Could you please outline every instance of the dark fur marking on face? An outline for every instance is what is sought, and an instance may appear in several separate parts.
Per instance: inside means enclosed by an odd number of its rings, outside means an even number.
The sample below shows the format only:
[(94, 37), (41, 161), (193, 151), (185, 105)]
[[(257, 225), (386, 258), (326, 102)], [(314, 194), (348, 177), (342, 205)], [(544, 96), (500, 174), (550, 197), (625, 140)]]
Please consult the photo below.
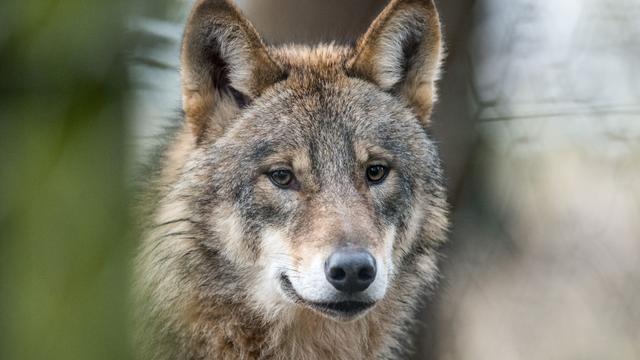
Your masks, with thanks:
[(240, 269), (225, 257), (219, 250), (212, 247), (208, 244), (200, 244), (198, 250), (203, 257), (204, 262), (200, 265), (212, 269), (206, 272), (207, 276), (203, 281), (221, 284), (221, 288), (219, 290), (227, 292), (231, 294), (237, 293), (237, 287), (240, 282), (240, 274), (242, 274), (242, 270)]
[(403, 174), (398, 174), (398, 183), (392, 185), (390, 184), (386, 186), (393, 186), (392, 190), (388, 192), (390, 194), (383, 199), (381, 199), (383, 205), (377, 209), (381, 217), (389, 224), (397, 224), (398, 221), (401, 215), (406, 212), (410, 205), (410, 201), (412, 197), (412, 192), (409, 179)]
[(260, 141), (254, 143), (253, 148), (251, 152), (245, 160), (245, 162), (259, 164), (261, 160), (262, 160), (274, 154), (276, 150), (275, 150), (272, 142), (265, 139), (261, 139)]
[(403, 270), (410, 267), (415, 266), (419, 257), (427, 255), (431, 250), (428, 244), (422, 241), (414, 241), (411, 245), (410, 250), (406, 253), (404, 253), (400, 261), (400, 265), (399, 267)]
[(228, 92), (230, 93), (238, 107), (242, 109), (246, 108), (251, 103), (251, 99), (246, 95), (237, 90), (231, 86), (228, 87)]

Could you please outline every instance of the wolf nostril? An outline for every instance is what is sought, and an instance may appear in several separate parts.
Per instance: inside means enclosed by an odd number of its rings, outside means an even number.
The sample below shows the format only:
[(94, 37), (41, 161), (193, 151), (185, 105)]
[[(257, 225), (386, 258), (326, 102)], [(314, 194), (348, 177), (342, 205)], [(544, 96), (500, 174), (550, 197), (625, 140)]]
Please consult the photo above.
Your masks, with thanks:
[(368, 280), (373, 278), (374, 276), (373, 272), (373, 268), (369, 267), (363, 267), (358, 273), (358, 278), (361, 280)]
[(342, 268), (332, 267), (330, 270), (330, 272), (329, 277), (330, 277), (335, 280), (339, 281), (342, 280), (346, 277), (346, 273), (345, 272)]
[(352, 293), (360, 292), (366, 290), (375, 279), (376, 273), (376, 262), (374, 257), (366, 250), (347, 249), (341, 249), (336, 251), (329, 257), (325, 263), (325, 274), (328, 281), (338, 290), (343, 292)]

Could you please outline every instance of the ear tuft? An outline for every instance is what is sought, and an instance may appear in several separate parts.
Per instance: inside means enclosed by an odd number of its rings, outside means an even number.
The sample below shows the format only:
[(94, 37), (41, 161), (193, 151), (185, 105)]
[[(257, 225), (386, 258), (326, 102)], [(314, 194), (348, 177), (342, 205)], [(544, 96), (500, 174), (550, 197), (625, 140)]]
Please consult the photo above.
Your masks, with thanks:
[(363, 78), (376, 84), (381, 88), (405, 99), (426, 126), (433, 104), (436, 99), (436, 90), (435, 83), (439, 75), (439, 69), (443, 54), (439, 16), (432, 0), (393, 0), (374, 21), (368, 30), (358, 43), (353, 56), (347, 61), (347, 71), (353, 76)]

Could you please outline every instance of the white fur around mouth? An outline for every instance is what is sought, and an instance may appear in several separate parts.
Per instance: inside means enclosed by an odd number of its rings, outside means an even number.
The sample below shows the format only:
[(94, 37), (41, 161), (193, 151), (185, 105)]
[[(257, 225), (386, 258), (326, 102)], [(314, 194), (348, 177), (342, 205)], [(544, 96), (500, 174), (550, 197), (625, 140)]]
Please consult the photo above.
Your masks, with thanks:
[(318, 312), (331, 318), (347, 321), (354, 319), (363, 314), (374, 306), (376, 302), (354, 301), (318, 302), (309, 301), (301, 297), (295, 290), (288, 277), (285, 274), (281, 274), (280, 281), (282, 289), (287, 296), (296, 303), (300, 304)]

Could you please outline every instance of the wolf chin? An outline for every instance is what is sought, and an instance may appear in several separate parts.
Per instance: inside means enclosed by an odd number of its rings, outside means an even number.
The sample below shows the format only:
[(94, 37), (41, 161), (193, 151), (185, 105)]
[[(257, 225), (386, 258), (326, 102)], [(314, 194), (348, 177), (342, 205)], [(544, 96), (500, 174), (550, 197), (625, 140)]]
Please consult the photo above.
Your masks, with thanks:
[(248, 20), (227, 0), (201, 0), (196, 3), (185, 28), (181, 57), (182, 102), (184, 119), (167, 140), (152, 176), (147, 180), (148, 195), (143, 202), (147, 212), (143, 241), (136, 262), (135, 291), (138, 302), (140, 353), (146, 359), (385, 359), (406, 356), (415, 310), (437, 279), (437, 247), (444, 241), (447, 225), (447, 208), (439, 158), (433, 141), (428, 136), (429, 117), (436, 97), (435, 85), (442, 56), (440, 21), (432, 0), (398, 0), (390, 2), (355, 46), (266, 46)]

